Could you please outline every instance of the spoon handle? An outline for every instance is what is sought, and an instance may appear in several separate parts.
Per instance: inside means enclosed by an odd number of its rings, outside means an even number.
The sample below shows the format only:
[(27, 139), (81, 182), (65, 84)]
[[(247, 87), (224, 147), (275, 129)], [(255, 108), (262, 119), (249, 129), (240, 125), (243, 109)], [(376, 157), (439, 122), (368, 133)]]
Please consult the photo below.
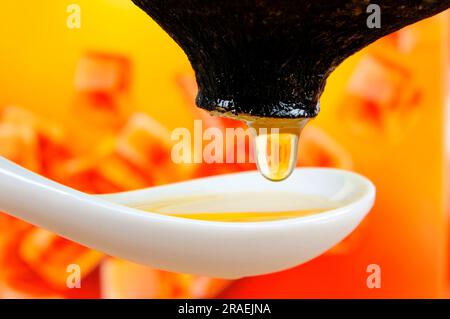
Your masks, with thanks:
[(36, 174), (0, 156), (0, 210), (10, 215), (46, 229), (65, 237), (86, 245), (94, 245), (99, 237), (99, 226), (107, 222), (113, 212), (118, 210), (114, 204), (67, 187)]
[(0, 156), (0, 209), (2, 209), (2, 204), (5, 202), (14, 201), (20, 194), (16, 194), (12, 198), (8, 198), (5, 196), (5, 192), (8, 193), (12, 189), (18, 188), (15, 185), (23, 187), (30, 187), (30, 184), (38, 185), (44, 187), (50, 188), (54, 190), (65, 191), (73, 191), (73, 189), (62, 185), (28, 170)]
[(41, 195), (47, 195), (56, 193), (77, 195), (79, 196), (84, 194), (57, 183), (30, 171), (0, 156), (0, 210), (4, 210), (14, 212), (16, 211), (29, 210), (35, 211), (35, 207), (49, 199), (48, 197), (38, 197)]
[[(167, 230), (159, 231), (158, 216), (152, 218), (147, 214), (140, 213), (130, 208), (114, 204), (96, 196), (92, 196), (62, 185), (29, 171), (10, 161), (0, 157), (0, 210), (10, 215), (45, 229), (83, 245), (106, 253), (110, 255), (132, 260), (136, 260), (136, 251), (153, 251), (149, 249), (153, 244), (158, 247), (159, 239)], [(151, 256), (147, 256), (151, 262), (155, 259)]]

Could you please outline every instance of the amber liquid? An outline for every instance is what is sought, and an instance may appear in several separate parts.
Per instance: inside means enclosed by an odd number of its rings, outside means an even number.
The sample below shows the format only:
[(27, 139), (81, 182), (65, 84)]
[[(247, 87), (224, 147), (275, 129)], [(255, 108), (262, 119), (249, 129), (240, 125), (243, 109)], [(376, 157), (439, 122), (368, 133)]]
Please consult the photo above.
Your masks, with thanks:
[(253, 130), (255, 155), (256, 164), (259, 172), (267, 179), (275, 182), (284, 180), (291, 175), (297, 164), (298, 145), (300, 136), (303, 129), (309, 120), (308, 118), (289, 119), (256, 117), (243, 116), (231, 116), (234, 118), (247, 122), (248, 126)]
[(249, 192), (247, 193), (235, 193), (213, 194), (202, 196), (195, 196), (183, 197), (135, 206), (134, 208), (156, 213), (184, 218), (199, 220), (227, 222), (256, 222), (280, 220), (312, 215), (325, 212), (339, 206), (338, 202), (329, 200), (318, 196), (304, 195), (295, 193), (279, 192)]

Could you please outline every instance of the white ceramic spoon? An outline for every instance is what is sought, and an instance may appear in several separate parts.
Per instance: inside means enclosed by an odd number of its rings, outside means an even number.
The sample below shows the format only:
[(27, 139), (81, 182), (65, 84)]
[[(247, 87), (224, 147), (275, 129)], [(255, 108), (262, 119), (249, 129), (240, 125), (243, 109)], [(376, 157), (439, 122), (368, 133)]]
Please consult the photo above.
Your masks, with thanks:
[[(301, 264), (323, 253), (347, 236), (360, 222), (374, 205), (375, 187), (368, 179), (354, 173), (334, 169), (306, 168), (298, 169), (285, 181), (278, 183), (267, 181), (256, 172), (251, 172), (225, 175), (129, 192), (98, 196), (89, 195), (64, 186), (37, 175), (7, 160), (0, 158), (0, 210), (84, 245), (111, 255), (154, 267), (171, 271), (206, 275), (223, 278), (236, 278), (274, 272)], [(342, 202), (344, 206), (319, 214), (277, 221), (232, 223), (194, 220), (140, 211), (126, 206), (140, 204), (183, 196), (248, 191), (286, 191), (317, 195)]]

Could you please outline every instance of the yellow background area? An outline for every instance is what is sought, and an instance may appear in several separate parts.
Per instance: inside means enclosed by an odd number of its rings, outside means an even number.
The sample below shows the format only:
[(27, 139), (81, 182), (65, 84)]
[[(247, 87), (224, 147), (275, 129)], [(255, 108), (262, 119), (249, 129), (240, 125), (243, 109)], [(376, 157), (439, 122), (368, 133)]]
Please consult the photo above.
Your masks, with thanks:
[(81, 7), (81, 29), (68, 29), (66, 22), (68, 16), (67, 7), (72, 1), (46, 1), (3, 1), (0, 13), (1, 44), (0, 49), (0, 105), (15, 104), (31, 109), (41, 114), (57, 119), (64, 115), (73, 97), (74, 75), (76, 64), (81, 55), (87, 51), (102, 51), (123, 54), (131, 59), (133, 65), (132, 94), (135, 108), (147, 111), (157, 119), (170, 127), (180, 126), (190, 117), (182, 107), (182, 96), (176, 92), (173, 76), (177, 73), (190, 72), (190, 65), (181, 49), (148, 17), (129, 0), (80, 0), (75, 2)]

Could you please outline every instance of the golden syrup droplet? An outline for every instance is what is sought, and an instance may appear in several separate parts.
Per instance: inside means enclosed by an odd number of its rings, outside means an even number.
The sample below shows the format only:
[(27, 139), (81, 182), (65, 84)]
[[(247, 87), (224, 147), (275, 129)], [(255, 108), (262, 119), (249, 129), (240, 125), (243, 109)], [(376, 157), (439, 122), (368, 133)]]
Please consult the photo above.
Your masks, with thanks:
[(258, 169), (264, 177), (272, 181), (281, 181), (287, 178), (292, 172), (296, 165), (297, 159), (298, 134), (292, 133), (278, 133), (268, 132), (267, 134), (263, 133), (258, 133), (255, 139), (256, 161)]
[(295, 168), (297, 163), (298, 145), (299, 138), (301, 131), (307, 121), (303, 119), (299, 121), (285, 123), (274, 120), (269, 122), (259, 123), (260, 124), (250, 123), (249, 125), (255, 128), (254, 146), (255, 150), (255, 157), (258, 169), (264, 177), (272, 181), (281, 181), (289, 177)]

